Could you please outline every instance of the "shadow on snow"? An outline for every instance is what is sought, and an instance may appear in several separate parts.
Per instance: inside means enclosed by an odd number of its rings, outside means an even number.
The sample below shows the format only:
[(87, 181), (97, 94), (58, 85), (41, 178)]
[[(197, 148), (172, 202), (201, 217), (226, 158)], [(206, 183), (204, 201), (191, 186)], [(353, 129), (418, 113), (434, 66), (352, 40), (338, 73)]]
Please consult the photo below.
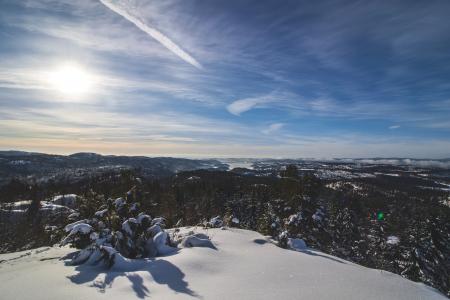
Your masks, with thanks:
[[(346, 262), (342, 260), (337, 259), (327, 255), (321, 254), (320, 253), (320, 252), (313, 250), (308, 249), (310, 248), (306, 248), (304, 249), (287, 249), (293, 251), (302, 253), (313, 256), (316, 256), (331, 260), (339, 263), (346, 264)], [(254, 239), (253, 242), (259, 245), (263, 245), (270, 242), (264, 239)]]
[[(137, 297), (142, 298), (149, 296), (150, 291), (144, 283), (144, 278), (137, 272), (145, 270), (156, 283), (168, 286), (172, 291), (189, 295), (193, 297), (201, 298), (198, 294), (189, 288), (188, 282), (184, 280), (185, 274), (175, 265), (163, 259), (136, 259), (121, 267), (113, 267), (109, 269), (101, 265), (78, 265), (75, 269), (79, 273), (66, 277), (76, 284), (84, 284), (92, 281), (92, 287), (98, 288), (100, 292), (105, 292), (108, 287), (110, 288), (117, 277), (125, 277), (129, 280), (134, 291)], [(104, 278), (97, 278), (99, 274), (104, 274)]]

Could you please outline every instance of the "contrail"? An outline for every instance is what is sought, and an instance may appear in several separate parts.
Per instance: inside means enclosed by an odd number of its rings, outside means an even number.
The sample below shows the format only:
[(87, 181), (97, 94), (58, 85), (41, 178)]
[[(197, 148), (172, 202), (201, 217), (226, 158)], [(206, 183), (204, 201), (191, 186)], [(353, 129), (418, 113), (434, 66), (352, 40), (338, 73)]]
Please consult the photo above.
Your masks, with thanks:
[(201, 64), (194, 58), (182, 49), (165, 35), (156, 29), (149, 26), (140, 18), (132, 13), (130, 8), (125, 4), (121, 1), (107, 0), (100, 0), (101, 3), (116, 13), (120, 15), (132, 23), (140, 29), (162, 44), (164, 46), (182, 59), (187, 62), (199, 69), (203, 68)]

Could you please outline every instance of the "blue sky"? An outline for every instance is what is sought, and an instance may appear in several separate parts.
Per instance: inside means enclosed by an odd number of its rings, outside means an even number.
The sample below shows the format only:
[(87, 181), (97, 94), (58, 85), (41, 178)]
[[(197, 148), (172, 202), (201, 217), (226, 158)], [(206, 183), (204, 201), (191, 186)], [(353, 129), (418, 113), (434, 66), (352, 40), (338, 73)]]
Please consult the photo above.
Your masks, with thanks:
[(214, 1), (210, 0), (126, 1), (101, 0), (97, 1), (3, 0), (0, 5), (0, 148), (59, 153), (86, 151), (113, 154), (203, 157), (415, 157), (441, 158), (450, 155), (450, 1)]

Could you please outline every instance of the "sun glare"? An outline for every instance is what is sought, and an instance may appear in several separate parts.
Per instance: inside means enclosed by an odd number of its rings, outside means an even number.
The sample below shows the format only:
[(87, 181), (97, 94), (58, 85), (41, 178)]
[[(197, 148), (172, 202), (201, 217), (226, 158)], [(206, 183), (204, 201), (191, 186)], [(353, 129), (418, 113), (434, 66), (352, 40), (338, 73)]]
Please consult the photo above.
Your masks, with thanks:
[(66, 95), (82, 95), (88, 93), (92, 88), (93, 83), (93, 79), (91, 75), (82, 67), (76, 64), (71, 63), (63, 65), (50, 72), (48, 80), (53, 89), (57, 90), (62, 93)]

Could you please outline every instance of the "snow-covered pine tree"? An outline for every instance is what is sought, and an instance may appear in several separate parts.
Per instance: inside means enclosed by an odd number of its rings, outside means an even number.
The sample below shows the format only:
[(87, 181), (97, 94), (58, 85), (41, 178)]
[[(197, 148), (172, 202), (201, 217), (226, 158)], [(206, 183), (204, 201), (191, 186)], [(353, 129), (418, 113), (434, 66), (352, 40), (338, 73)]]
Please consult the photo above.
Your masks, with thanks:
[[(62, 240), (61, 245), (69, 244), (82, 250), (72, 261), (76, 264), (83, 263), (91, 259), (97, 261), (103, 260), (110, 267), (117, 259), (130, 258), (140, 258), (166, 254), (175, 250), (172, 246), (176, 244), (164, 230), (165, 224), (165, 219), (160, 217), (152, 219), (148, 214), (139, 211), (139, 203), (142, 199), (137, 188), (134, 188), (126, 194), (125, 198), (109, 199), (94, 212), (91, 217), (68, 224), (64, 229), (69, 234)], [(86, 208), (84, 214), (89, 210)], [(99, 199), (96, 195), (94, 199)]]

